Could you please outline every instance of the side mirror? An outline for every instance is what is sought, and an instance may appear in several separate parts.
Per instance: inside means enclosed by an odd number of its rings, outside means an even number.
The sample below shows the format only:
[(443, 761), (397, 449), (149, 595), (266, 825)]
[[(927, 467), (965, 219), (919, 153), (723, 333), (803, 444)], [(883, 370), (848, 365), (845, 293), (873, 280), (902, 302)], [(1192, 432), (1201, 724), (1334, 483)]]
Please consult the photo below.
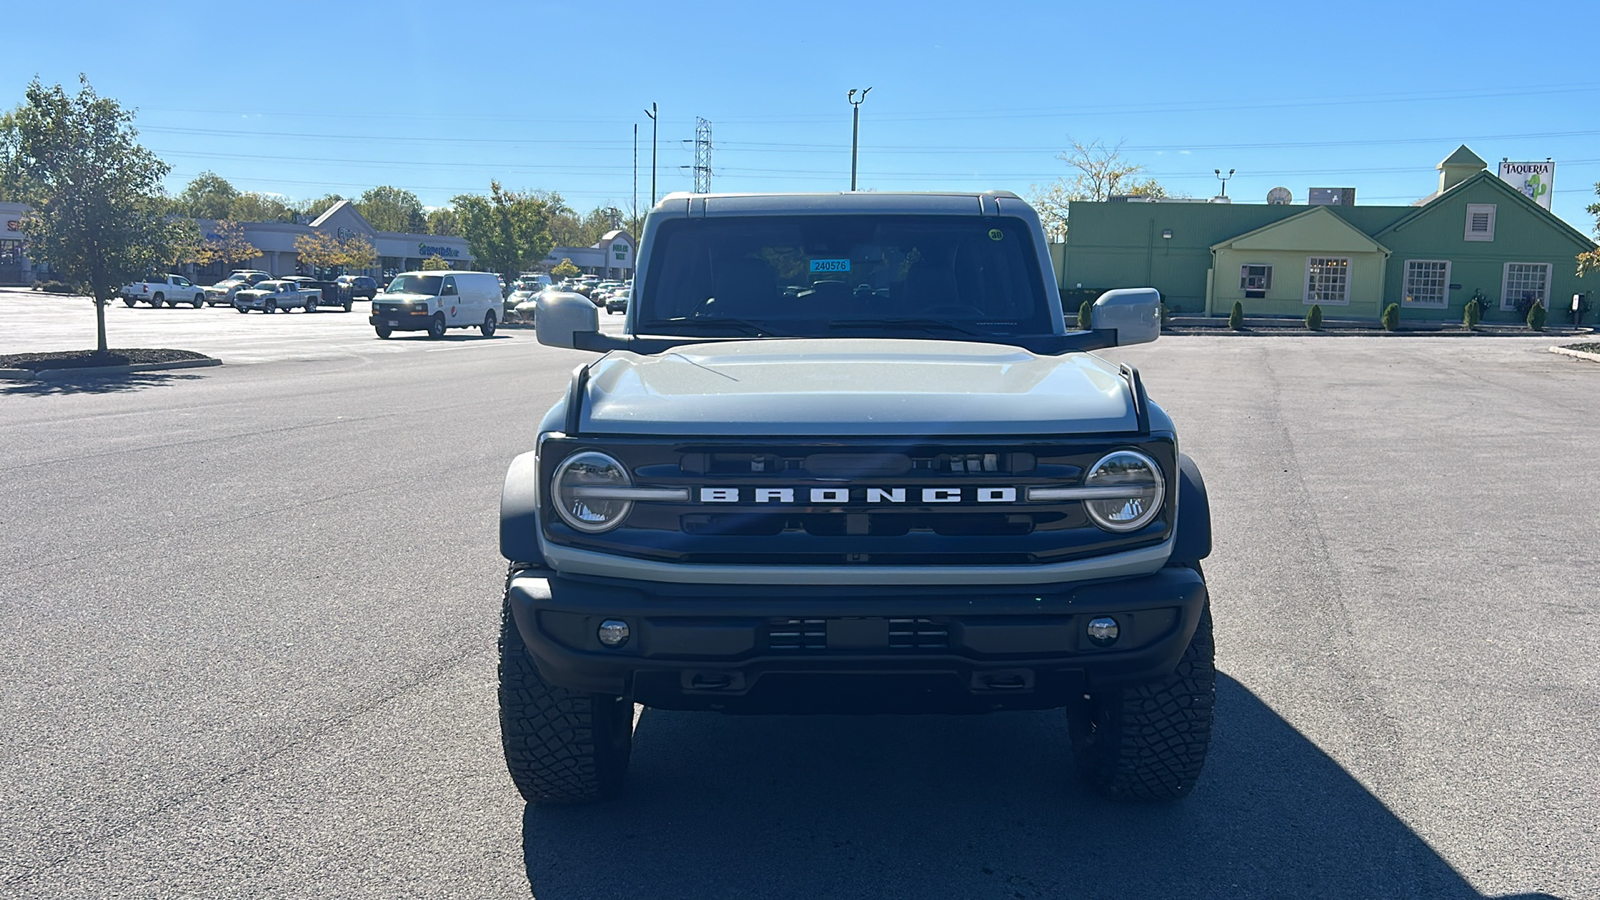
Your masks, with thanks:
[(598, 310), (589, 299), (575, 293), (545, 291), (537, 296), (536, 331), (539, 342), (546, 345), (576, 349), (575, 334), (599, 331)]
[(1091, 330), (1115, 330), (1117, 346), (1152, 342), (1160, 336), (1160, 294), (1153, 288), (1111, 290), (1100, 295), (1091, 308)]

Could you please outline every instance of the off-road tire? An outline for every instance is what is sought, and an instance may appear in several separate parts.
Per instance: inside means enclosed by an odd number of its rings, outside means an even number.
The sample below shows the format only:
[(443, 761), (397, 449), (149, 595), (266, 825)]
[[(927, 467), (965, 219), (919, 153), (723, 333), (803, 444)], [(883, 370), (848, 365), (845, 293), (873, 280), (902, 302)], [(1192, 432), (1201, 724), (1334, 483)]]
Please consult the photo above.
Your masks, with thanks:
[(508, 601), (503, 603), (499, 653), (499, 703), (502, 743), (508, 771), (521, 796), (532, 805), (558, 805), (590, 803), (615, 796), (622, 788), (631, 754), (633, 706), (622, 697), (576, 693), (546, 684), (540, 677), (517, 628)]
[(429, 337), (433, 339), (440, 339), (445, 336), (447, 328), (445, 319), (442, 313), (436, 313), (429, 322), (428, 333)]
[(1202, 769), (1210, 742), (1215, 696), (1214, 646), (1211, 615), (1207, 605), (1191, 641), (1174, 672), (1158, 681), (1134, 687), (1091, 693), (1082, 708), (1069, 711), (1071, 742), (1079, 773), (1093, 787), (1106, 795), (1151, 800), (1171, 800), (1185, 796), (1194, 788)]

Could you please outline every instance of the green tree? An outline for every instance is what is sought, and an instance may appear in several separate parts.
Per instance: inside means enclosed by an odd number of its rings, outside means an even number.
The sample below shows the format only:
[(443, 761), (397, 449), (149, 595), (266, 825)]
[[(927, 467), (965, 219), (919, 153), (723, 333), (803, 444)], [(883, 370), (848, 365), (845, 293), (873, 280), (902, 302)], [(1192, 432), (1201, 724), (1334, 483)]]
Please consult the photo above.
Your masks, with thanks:
[(355, 234), (341, 241), (341, 260), (339, 265), (348, 269), (365, 269), (374, 265), (378, 257), (377, 251), (370, 241), (363, 235)]
[(299, 262), (310, 267), (314, 274), (342, 265), (344, 254), (340, 240), (333, 234), (322, 231), (314, 231), (308, 234), (299, 235), (293, 241)]
[(466, 238), (477, 263), (488, 271), (499, 273), (510, 283), (524, 270), (531, 268), (542, 260), (553, 244), (548, 230), (549, 216), (547, 202), (532, 194), (504, 190), (497, 181), (492, 181), (490, 195), (460, 195), (453, 202), (458, 214), (462, 233)]
[[(1600, 273), (1600, 250), (1591, 250), (1577, 256), (1577, 273), (1581, 278), (1593, 273)], [(1586, 207), (1587, 212), (1596, 217), (1595, 235), (1600, 238), (1600, 201)], [(1600, 181), (1595, 184), (1595, 194), (1600, 197)]]
[(254, 261), (262, 252), (245, 238), (242, 226), (237, 222), (230, 219), (218, 220), (214, 232), (208, 237), (204, 247), (201, 262), (206, 263), (219, 261), (227, 265), (234, 266)]
[(420, 233), (426, 227), (426, 217), (420, 200), (412, 192), (390, 186), (378, 186), (364, 192), (355, 204), (362, 215), (377, 231)]
[(435, 254), (422, 261), (421, 269), (425, 271), (442, 270), (448, 270), (451, 266), (441, 256)]
[(1102, 202), (1113, 196), (1137, 196), (1166, 197), (1172, 195), (1155, 179), (1143, 176), (1145, 166), (1127, 161), (1121, 154), (1122, 143), (1109, 148), (1100, 140), (1084, 143), (1069, 137), (1073, 149), (1058, 154), (1058, 158), (1077, 171), (1075, 175), (1058, 179), (1042, 188), (1035, 184), (1030, 191), (1029, 200), (1039, 214), (1047, 233), (1053, 240), (1064, 241), (1066, 237), (1070, 202), (1077, 200)]
[(280, 198), (257, 192), (241, 192), (232, 201), (227, 218), (244, 222), (258, 222), (273, 221), (294, 222), (296, 212)]
[(550, 273), (553, 278), (558, 279), (567, 279), (578, 275), (582, 271), (568, 258), (562, 258), (560, 262), (552, 268)]
[(210, 171), (205, 171), (189, 182), (176, 199), (173, 208), (175, 214), (196, 218), (219, 220), (228, 218), (232, 211), (233, 203), (240, 193), (226, 180)]
[(21, 227), (32, 257), (53, 267), (64, 281), (90, 294), (95, 300), (98, 353), (107, 351), (104, 308), (122, 285), (171, 260), (182, 240), (165, 213), (168, 201), (160, 185), (169, 167), (138, 142), (132, 115), (113, 99), (98, 96), (84, 76), (80, 76), (80, 89), (74, 98), (59, 85), (47, 89), (36, 78), (27, 86), (24, 103), (13, 113), (13, 135), (6, 139), (5, 182), (25, 188), (20, 199), (32, 208)]
[(320, 216), (337, 203), (344, 199), (341, 195), (334, 193), (317, 199), (305, 201), (296, 205), (296, 211), (301, 215), (313, 220)]
[(440, 207), (427, 212), (426, 223), (427, 233), (440, 236), (460, 236), (459, 218), (455, 210), (449, 207)]

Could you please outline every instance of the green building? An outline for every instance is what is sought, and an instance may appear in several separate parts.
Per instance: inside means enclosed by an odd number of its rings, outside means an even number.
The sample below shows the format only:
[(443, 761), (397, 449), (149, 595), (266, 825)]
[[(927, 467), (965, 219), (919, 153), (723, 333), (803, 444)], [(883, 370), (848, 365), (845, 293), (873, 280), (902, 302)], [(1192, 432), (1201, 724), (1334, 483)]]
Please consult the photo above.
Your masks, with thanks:
[(1168, 306), (1180, 314), (1226, 316), (1236, 300), (1250, 316), (1302, 317), (1314, 302), (1328, 318), (1377, 319), (1389, 303), (1398, 303), (1405, 319), (1459, 321), (1469, 300), (1481, 297), (1485, 322), (1519, 322), (1528, 302), (1538, 299), (1556, 316), (1569, 309), (1572, 295), (1596, 289), (1577, 278), (1575, 256), (1595, 248), (1594, 242), (1485, 168), (1485, 162), (1463, 146), (1439, 165), (1439, 191), (1410, 206), (1243, 204), (1142, 199), (1071, 203), (1068, 242), (1057, 248), (1058, 279), (1063, 289), (1151, 286), (1159, 290)]

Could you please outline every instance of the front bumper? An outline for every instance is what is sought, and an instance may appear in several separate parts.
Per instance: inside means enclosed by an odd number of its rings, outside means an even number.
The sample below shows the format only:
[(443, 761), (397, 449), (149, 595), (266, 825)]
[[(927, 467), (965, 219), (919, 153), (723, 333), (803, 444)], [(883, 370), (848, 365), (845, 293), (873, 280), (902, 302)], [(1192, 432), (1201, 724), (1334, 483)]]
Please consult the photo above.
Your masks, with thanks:
[[(568, 690), (619, 695), (656, 707), (740, 712), (967, 711), (1053, 708), (1072, 704), (1087, 690), (1148, 682), (1172, 672), (1193, 634), (1208, 596), (1199, 572), (1174, 566), (1143, 577), (1087, 584), (966, 586), (852, 586), (667, 584), (559, 575), (549, 570), (531, 570), (512, 577), (507, 593), (512, 615), (543, 679)], [(1084, 634), (1087, 620), (1104, 614), (1118, 619), (1122, 634), (1111, 647), (1097, 647)], [(629, 626), (629, 641), (614, 650), (598, 642), (597, 627), (606, 619), (621, 619)]]
[(387, 327), (394, 331), (426, 331), (429, 327), (430, 316), (426, 313), (412, 314), (405, 311), (394, 313), (377, 313), (369, 315), (369, 324), (375, 327)]

